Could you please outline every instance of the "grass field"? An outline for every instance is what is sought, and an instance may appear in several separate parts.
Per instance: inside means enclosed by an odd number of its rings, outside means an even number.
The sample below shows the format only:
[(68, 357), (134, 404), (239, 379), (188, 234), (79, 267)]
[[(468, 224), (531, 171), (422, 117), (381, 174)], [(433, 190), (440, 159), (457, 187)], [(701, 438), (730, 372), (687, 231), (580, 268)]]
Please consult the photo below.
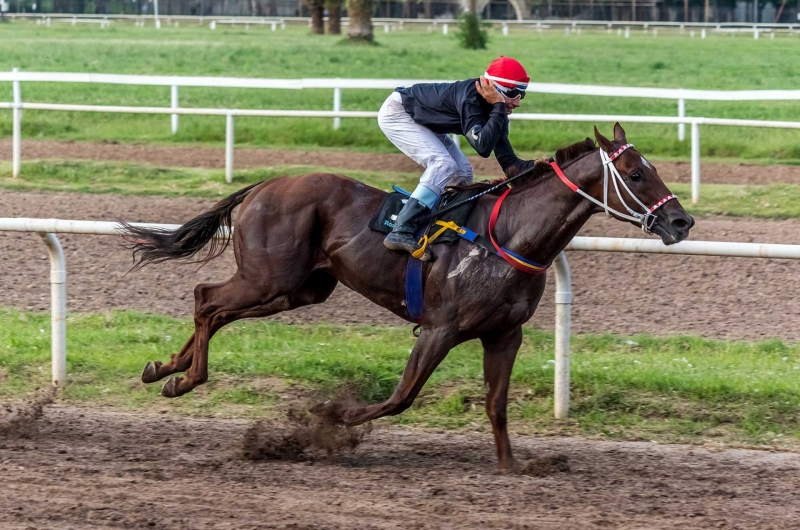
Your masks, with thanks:
[[(552, 419), (553, 335), (528, 329), (512, 377), (510, 417), (513, 430), (531, 433), (568, 434), (675, 442), (763, 445), (794, 449), (800, 448), (800, 388), (796, 383), (800, 368), (800, 346), (788, 346), (777, 341), (753, 344), (707, 341), (691, 337), (655, 338), (651, 337), (573, 336), (572, 419), (560, 423)], [(192, 322), (127, 312), (69, 317), (68, 352), (69, 383), (62, 394), (67, 401), (127, 408), (161, 408), (189, 414), (252, 417), (274, 416), (291, 404), (331, 395), (344, 386), (355, 389), (359, 399), (369, 403), (385, 399), (391, 394), (415, 341), (408, 328), (297, 326), (263, 322), (238, 323), (225, 328), (211, 341), (210, 383), (175, 401), (158, 397), (160, 385), (145, 386), (137, 380), (145, 361), (168, 358), (191, 332)], [(455, 349), (434, 374), (413, 409), (388, 421), (434, 427), (488, 428), (483, 411), (482, 357), (479, 342), (473, 341)], [(8, 310), (0, 312), (0, 400), (25, 396), (49, 381), (49, 316)]]
[[(82, 72), (267, 77), (345, 77), (454, 79), (477, 76), (497, 54), (513, 55), (523, 61), (535, 81), (633, 86), (718, 89), (793, 89), (800, 79), (800, 38), (780, 35), (776, 40), (713, 35), (703, 40), (674, 33), (657, 36), (634, 31), (629, 40), (601, 32), (567, 36), (560, 31), (512, 31), (508, 38), (493, 30), (488, 51), (459, 50), (453, 37), (416, 29), (377, 35), (379, 45), (351, 47), (334, 36), (310, 36), (306, 27), (291, 27), (274, 33), (266, 29), (221, 28), (214, 31), (198, 26), (165, 27), (161, 31), (118, 24), (104, 30), (56, 23), (50, 28), (23, 22), (0, 25), (0, 69)], [(223, 118), (182, 117), (178, 135), (169, 134), (169, 117), (25, 111), (22, 134), (31, 137), (221, 143), (225, 137)], [(329, 120), (238, 118), (236, 124), (236, 143), (260, 146), (335, 146), (369, 150), (394, 150), (372, 120), (344, 120), (341, 130), (333, 131)], [(800, 131), (706, 127), (702, 128), (702, 154), (707, 157), (784, 160), (800, 160)], [(237, 108), (331, 109), (331, 90), (249, 90), (185, 88), (180, 93), (181, 105)], [(22, 86), (24, 100), (84, 104), (169, 105), (168, 87), (27, 83)], [(531, 94), (523, 103), (522, 111), (621, 114), (676, 115), (676, 101), (602, 98)], [(800, 121), (800, 105), (796, 102), (687, 102), (689, 115)], [(590, 134), (592, 124), (514, 122), (511, 141), (521, 150), (553, 150)], [(626, 128), (637, 147), (655, 157), (688, 157), (689, 142), (678, 142), (675, 126), (631, 124)], [(387, 95), (384, 90), (344, 90), (344, 110), (376, 110)], [(0, 113), (0, 135), (10, 135), (10, 111)], [(11, 100), (10, 84), (6, 89), (0, 100)]]
[[(309, 166), (277, 166), (258, 169), (236, 171), (233, 184), (225, 184), (223, 170), (154, 167), (144, 164), (71, 161), (40, 161), (23, 163), (20, 178), (12, 179), (10, 163), (0, 163), (0, 188), (14, 190), (68, 191), (86, 193), (117, 193), (138, 195), (187, 196), (218, 198), (228, 195), (247, 184), (287, 175), (292, 176), (318, 171), (341, 173), (383, 190), (390, 190), (393, 183), (408, 189), (414, 189), (420, 175), (408, 173), (346, 170)], [(701, 185), (702, 200), (696, 206), (690, 203), (690, 185), (671, 183), (669, 188), (683, 199), (683, 206), (693, 215), (721, 215), (766, 218), (800, 218), (800, 186), (788, 184), (756, 185)]]

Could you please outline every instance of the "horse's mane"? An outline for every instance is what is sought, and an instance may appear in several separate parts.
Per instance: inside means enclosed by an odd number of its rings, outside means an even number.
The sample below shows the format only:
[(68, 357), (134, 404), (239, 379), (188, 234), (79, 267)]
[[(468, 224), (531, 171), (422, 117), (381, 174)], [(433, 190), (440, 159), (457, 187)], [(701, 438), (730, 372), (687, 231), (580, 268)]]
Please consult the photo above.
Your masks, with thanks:
[[(555, 160), (558, 165), (563, 167), (573, 162), (596, 149), (594, 141), (588, 137), (580, 142), (558, 149), (555, 154)], [(537, 179), (543, 175), (548, 174), (552, 172), (552, 167), (548, 164), (542, 163), (537, 160), (534, 163), (534, 169), (527, 179), (528, 181)], [(486, 181), (473, 183), (468, 185), (456, 186), (451, 188), (457, 190), (476, 189), (486, 189), (502, 181), (498, 179), (492, 182)], [(518, 172), (506, 175), (510, 178), (516, 175)], [(498, 193), (504, 190), (500, 189)]]

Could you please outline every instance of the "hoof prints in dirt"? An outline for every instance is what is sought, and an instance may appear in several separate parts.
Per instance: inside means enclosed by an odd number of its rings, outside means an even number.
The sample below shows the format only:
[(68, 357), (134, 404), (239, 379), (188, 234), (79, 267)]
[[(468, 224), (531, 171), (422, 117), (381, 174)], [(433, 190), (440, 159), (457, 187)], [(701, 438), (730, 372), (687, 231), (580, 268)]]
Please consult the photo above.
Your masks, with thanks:
[(46, 407), (54, 402), (57, 392), (57, 386), (42, 391), (38, 391), (28, 400), (3, 404), (0, 410), (0, 436), (9, 437), (30, 437), (36, 433), (39, 422), (42, 418)]
[(354, 451), (372, 429), (370, 424), (357, 427), (347, 427), (326, 422), (305, 411), (290, 411), (287, 415), (288, 425), (270, 421), (257, 421), (245, 432), (242, 450), (243, 457), (250, 460), (305, 460), (310, 458), (316, 453), (324, 453), (328, 456)]

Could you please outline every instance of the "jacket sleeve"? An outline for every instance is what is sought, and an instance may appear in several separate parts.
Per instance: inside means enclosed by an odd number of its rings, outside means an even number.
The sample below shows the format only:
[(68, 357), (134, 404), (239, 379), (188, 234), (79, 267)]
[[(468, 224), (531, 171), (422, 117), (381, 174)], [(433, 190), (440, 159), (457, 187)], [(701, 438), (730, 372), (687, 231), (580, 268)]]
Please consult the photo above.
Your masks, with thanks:
[(466, 99), (462, 106), (461, 113), (462, 127), (468, 142), (482, 158), (488, 158), (506, 128), (508, 121), (504, 103), (498, 103), (494, 104), (489, 116), (488, 121), (484, 122), (479, 102)]
[(506, 129), (494, 148), (494, 153), (497, 160), (507, 177), (512, 177), (527, 169), (533, 165), (535, 161), (526, 161), (517, 157), (508, 138), (508, 131)]

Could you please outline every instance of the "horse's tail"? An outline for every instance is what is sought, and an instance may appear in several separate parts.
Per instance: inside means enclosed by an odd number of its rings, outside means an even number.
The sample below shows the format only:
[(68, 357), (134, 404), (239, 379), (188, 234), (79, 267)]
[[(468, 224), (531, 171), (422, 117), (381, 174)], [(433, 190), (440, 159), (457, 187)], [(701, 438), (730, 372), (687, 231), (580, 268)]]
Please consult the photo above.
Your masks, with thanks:
[(231, 228), (233, 209), (245, 200), (254, 187), (261, 183), (257, 183), (242, 189), (220, 201), (210, 210), (190, 220), (175, 230), (149, 229), (122, 222), (121, 232), (125, 247), (133, 251), (134, 261), (133, 271), (151, 263), (157, 264), (169, 260), (189, 260), (208, 245), (208, 249), (205, 256), (193, 262), (204, 264), (221, 255), (230, 243), (232, 231), (228, 230), (225, 236), (220, 238), (214, 237), (222, 226)]

